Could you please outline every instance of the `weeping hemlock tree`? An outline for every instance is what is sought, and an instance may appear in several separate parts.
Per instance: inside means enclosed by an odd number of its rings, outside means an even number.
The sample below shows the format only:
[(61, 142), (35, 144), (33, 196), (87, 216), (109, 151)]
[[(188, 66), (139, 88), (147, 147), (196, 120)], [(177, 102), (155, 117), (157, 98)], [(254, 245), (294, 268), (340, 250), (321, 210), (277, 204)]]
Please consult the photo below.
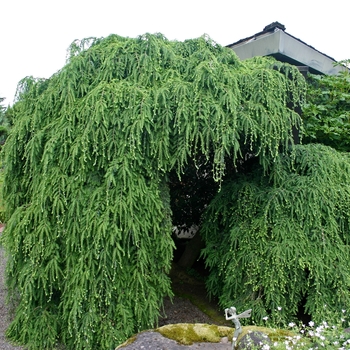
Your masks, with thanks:
[(163, 297), (172, 294), (168, 274), (172, 257), (171, 216), (169, 197), (168, 174), (175, 170), (180, 178), (190, 160), (199, 167), (203, 159), (211, 165), (211, 176), (218, 182), (223, 180), (227, 165), (232, 168), (248, 154), (256, 156), (265, 172), (293, 143), (292, 127), (299, 128), (300, 118), (290, 107), (301, 102), (305, 87), (303, 79), (295, 68), (266, 59), (257, 59), (241, 63), (230, 49), (221, 47), (206, 37), (182, 42), (170, 42), (160, 35), (145, 35), (133, 40), (113, 35), (104, 39), (90, 39), (72, 44), (67, 64), (48, 80), (24, 79), (19, 87), (17, 102), (12, 109), (14, 125), (5, 146), (6, 175), (4, 192), (7, 204), (7, 226), (2, 239), (9, 253), (7, 271), (9, 294), (16, 304), (15, 317), (6, 333), (8, 337), (33, 349), (50, 349), (60, 342), (70, 349), (111, 349), (138, 330), (152, 327), (157, 320)]

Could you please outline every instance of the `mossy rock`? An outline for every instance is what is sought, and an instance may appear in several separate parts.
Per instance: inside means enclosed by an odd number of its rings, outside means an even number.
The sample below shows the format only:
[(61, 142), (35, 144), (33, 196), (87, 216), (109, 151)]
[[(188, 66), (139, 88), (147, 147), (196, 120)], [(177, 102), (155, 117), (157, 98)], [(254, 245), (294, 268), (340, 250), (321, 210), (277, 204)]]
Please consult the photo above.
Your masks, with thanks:
[(264, 349), (266, 345), (267, 345), (269, 349), (272, 344), (272, 342), (270, 338), (264, 333), (259, 331), (253, 331), (246, 333), (242, 338), (241, 336), (240, 340), (236, 346), (236, 350), (243, 350), (260, 349)]
[(180, 324), (166, 325), (156, 329), (160, 333), (165, 337), (172, 339), (183, 345), (190, 345), (197, 342), (207, 342), (216, 343), (220, 342), (223, 337), (228, 337), (231, 341), (234, 329), (230, 327), (221, 326), (204, 324), (200, 324), (178, 323)]
[(237, 343), (239, 342), (242, 337), (251, 332), (260, 332), (265, 334), (270, 338), (272, 342), (279, 342), (283, 341), (288, 337), (292, 337), (296, 335), (296, 333), (288, 330), (275, 328), (271, 328), (255, 326), (243, 326), (242, 329), (242, 333), (238, 336)]
[[(152, 330), (158, 332), (163, 336), (169, 339), (171, 339), (182, 345), (191, 345), (194, 343), (208, 342), (209, 343), (219, 343), (226, 336), (231, 343), (234, 331), (233, 327), (203, 324), (197, 323), (193, 324), (187, 323), (166, 325)], [(240, 339), (250, 332), (260, 332), (265, 334), (270, 338), (272, 342), (283, 342), (289, 337), (294, 337), (297, 333), (286, 330), (254, 326), (242, 326), (242, 331), (237, 340), (237, 344), (239, 343)], [(115, 348), (118, 349), (133, 343), (136, 339), (136, 335), (133, 336), (124, 343)]]
[(285, 343), (286, 340), (289, 341), (293, 338), (294, 343), (296, 340), (297, 335), (301, 338), (296, 342), (312, 343), (309, 341), (311, 340), (304, 337), (300, 337), (300, 334), (297, 332), (289, 330), (276, 328), (271, 328), (255, 326), (246, 326), (242, 327), (242, 332), (238, 337), (236, 344), (240, 344), (239, 343), (244, 336), (250, 333), (255, 332), (266, 334), (266, 336), (273, 342), (271, 343), (276, 343), (276, 342), (280, 344)]
[(115, 350), (122, 349), (120, 348), (126, 347), (126, 346), (131, 344), (134, 343), (137, 337), (137, 334), (134, 335), (128, 339), (123, 343), (116, 347)]
[[(198, 323), (194, 324), (184, 323), (175, 324), (166, 325), (150, 331), (155, 331), (160, 333), (164, 337), (175, 341), (180, 344), (185, 345), (192, 345), (193, 343), (200, 342), (218, 343), (223, 339), (221, 338), (227, 337), (230, 342), (234, 331), (234, 328), (215, 325), (201, 324)], [(122, 348), (133, 343), (136, 339), (138, 335), (134, 335), (125, 342), (117, 347), (115, 350)]]

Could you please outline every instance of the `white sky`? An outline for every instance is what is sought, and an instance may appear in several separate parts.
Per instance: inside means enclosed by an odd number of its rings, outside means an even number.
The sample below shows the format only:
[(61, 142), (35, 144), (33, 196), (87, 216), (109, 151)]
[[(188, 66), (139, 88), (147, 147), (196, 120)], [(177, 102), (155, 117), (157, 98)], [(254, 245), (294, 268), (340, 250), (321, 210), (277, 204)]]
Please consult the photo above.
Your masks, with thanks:
[(73, 40), (89, 37), (105, 37), (113, 33), (123, 36), (134, 37), (147, 32), (151, 33), (160, 32), (171, 40), (182, 40), (198, 37), (205, 33), (221, 45), (227, 45), (262, 31), (265, 26), (275, 21), (284, 24), (287, 32), (337, 60), (350, 59), (350, 18), (350, 0), (292, 0), (288, 1), (278, 0), (172, 0), (69, 0), (2, 0), (0, 6), (0, 97), (6, 97), (5, 105), (12, 103), (18, 81), (27, 76), (48, 78), (65, 64), (66, 50)]

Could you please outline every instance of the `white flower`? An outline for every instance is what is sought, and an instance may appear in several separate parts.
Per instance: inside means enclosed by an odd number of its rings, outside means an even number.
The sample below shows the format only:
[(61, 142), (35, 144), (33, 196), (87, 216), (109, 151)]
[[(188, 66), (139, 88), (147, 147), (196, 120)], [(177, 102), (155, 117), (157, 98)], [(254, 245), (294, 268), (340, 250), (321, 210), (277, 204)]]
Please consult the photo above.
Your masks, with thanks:
[(316, 332), (321, 333), (323, 330), (323, 326), (319, 326), (316, 328)]
[(295, 325), (295, 323), (293, 322), (291, 322), (287, 325), (290, 327), (294, 327)]
[(268, 320), (268, 316), (266, 316), (262, 318), (264, 319), (262, 320), (267, 321)]
[(277, 309), (279, 311), (283, 310), (282, 309), (282, 307), (278, 306)]
[(262, 348), (262, 350), (270, 350), (270, 346), (268, 344), (264, 344)]
[(342, 313), (345, 313), (347, 311), (344, 309), (342, 309)]
[(312, 321), (311, 321), (308, 323), (310, 327), (313, 327), (314, 326), (314, 322)]

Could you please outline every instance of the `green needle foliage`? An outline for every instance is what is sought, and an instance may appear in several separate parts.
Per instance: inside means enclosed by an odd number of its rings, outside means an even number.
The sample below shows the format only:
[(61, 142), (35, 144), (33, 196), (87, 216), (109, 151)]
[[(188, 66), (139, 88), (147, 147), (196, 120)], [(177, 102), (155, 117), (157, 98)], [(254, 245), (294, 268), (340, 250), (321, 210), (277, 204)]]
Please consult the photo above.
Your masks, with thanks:
[(225, 173), (228, 159), (231, 167), (248, 153), (257, 155), (264, 169), (293, 143), (292, 127), (299, 128), (300, 118), (293, 110), (293, 106), (300, 103), (304, 98), (305, 82), (296, 68), (267, 59), (257, 59), (241, 63), (231, 50), (221, 47), (207, 37), (181, 42), (169, 41), (161, 35), (146, 35), (133, 39), (112, 35), (104, 39), (87, 39), (72, 44), (67, 64), (48, 80), (24, 79), (19, 86), (16, 103), (11, 110), (11, 117), (14, 125), (5, 145), (6, 168), (4, 193), (7, 206), (7, 225), (2, 240), (9, 254), (7, 273), (9, 293), (16, 306), (15, 317), (6, 333), (9, 338), (32, 349), (50, 349), (61, 343), (68, 349), (112, 349), (132, 334), (142, 329), (153, 327), (157, 320), (163, 297), (172, 294), (168, 275), (174, 246), (171, 236), (171, 217), (168, 175), (173, 169), (180, 177), (190, 160), (199, 166), (203, 160), (210, 163), (212, 177), (220, 183)]
[(349, 310), (350, 304), (350, 158), (348, 153), (344, 154), (324, 145), (312, 144), (304, 146), (300, 145), (296, 146), (294, 158), (282, 155), (277, 159), (268, 176), (257, 169), (249, 176), (240, 176), (225, 183), (220, 192), (208, 209), (203, 228), (207, 245), (203, 253), (211, 270), (207, 285), (209, 292), (218, 297), (223, 308), (233, 304), (241, 309), (253, 308), (253, 321), (261, 323), (264, 316), (271, 316), (278, 307), (283, 308), (278, 312), (279, 322), (286, 325), (297, 314), (299, 306), (305, 306), (305, 312), (318, 322), (326, 319), (330, 321), (338, 319), (342, 309)]
[(308, 75), (308, 89), (306, 102), (303, 106), (303, 117), (305, 129), (305, 142), (319, 142), (325, 144), (342, 151), (350, 151), (350, 140), (349, 136), (350, 132), (350, 72), (349, 70), (350, 60), (339, 62), (348, 68), (335, 76), (326, 76)]

